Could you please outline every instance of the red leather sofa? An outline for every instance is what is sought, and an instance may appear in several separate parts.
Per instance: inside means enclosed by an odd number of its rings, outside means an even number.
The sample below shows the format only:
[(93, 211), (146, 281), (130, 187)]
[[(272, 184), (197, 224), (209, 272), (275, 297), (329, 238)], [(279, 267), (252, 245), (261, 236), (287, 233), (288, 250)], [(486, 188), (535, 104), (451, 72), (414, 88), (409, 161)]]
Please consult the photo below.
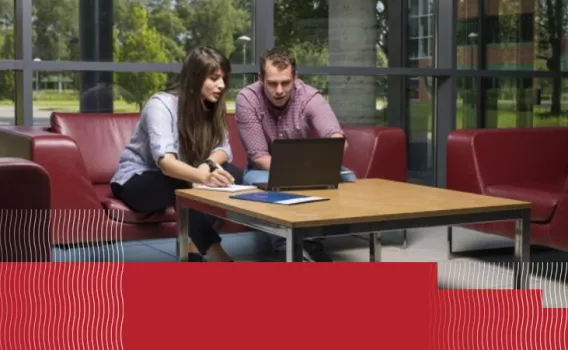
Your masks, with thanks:
[[(449, 135), (447, 146), (447, 188), (457, 190), (531, 202), (531, 242), (536, 245), (546, 246), (562, 250), (568, 250), (568, 128), (535, 128), (531, 129), (498, 129), (456, 130)], [(472, 225), (467, 227), (484, 232), (513, 238), (515, 230), (514, 222), (498, 222)]]
[[(55, 212), (52, 222), (52, 243), (63, 244), (168, 237), (177, 236), (175, 208), (169, 208), (164, 212), (145, 216), (134, 213), (112, 195), (109, 182), (117, 166), (121, 152), (129, 140), (139, 118), (139, 114), (96, 114), (52, 113), (49, 127), (28, 127), (20, 126), (0, 128), (0, 156), (17, 156), (34, 161), (44, 167), (50, 175), (52, 192), (51, 205)], [(406, 182), (406, 142), (404, 132), (398, 128), (369, 127), (344, 125), (349, 145), (345, 158), (344, 165), (352, 169), (359, 178), (382, 178)], [(234, 115), (228, 115), (231, 145), (234, 155), (233, 163), (243, 169), (246, 162), (246, 156), (237, 131)], [(250, 230), (225, 221), (221, 228), (222, 233)]]
[(31, 161), (18, 158), (0, 158), (0, 262), (46, 262), (51, 260), (51, 253), (49, 231), (50, 207), (50, 187), (49, 176), (43, 167)]

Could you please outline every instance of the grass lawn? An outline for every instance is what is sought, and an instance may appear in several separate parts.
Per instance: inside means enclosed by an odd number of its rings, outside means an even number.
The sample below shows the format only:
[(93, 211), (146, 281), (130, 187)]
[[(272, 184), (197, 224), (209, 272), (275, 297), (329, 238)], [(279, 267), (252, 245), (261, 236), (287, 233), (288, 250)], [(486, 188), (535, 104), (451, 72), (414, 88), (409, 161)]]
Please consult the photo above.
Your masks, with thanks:
[[(515, 110), (515, 104), (511, 101), (499, 101), (499, 110), (491, 110), (487, 112), (488, 119), (496, 119), (496, 126), (500, 128), (507, 128), (531, 126), (522, 119), (529, 119), (534, 127), (549, 127), (568, 126), (568, 111), (559, 116), (548, 116), (548, 107), (534, 106), (532, 113), (528, 112), (525, 116)], [(60, 93), (54, 90), (45, 90), (34, 94), (34, 107), (42, 111), (56, 111), (75, 112), (79, 110), (79, 93), (72, 91), (64, 91)], [(417, 132), (432, 131), (432, 103), (411, 102), (410, 107), (410, 132)], [(476, 107), (462, 104), (460, 100), (457, 107), (456, 126), (459, 129), (466, 127), (473, 127), (476, 116)], [(133, 103), (129, 103), (121, 99), (115, 99), (114, 104), (114, 112), (138, 112), (138, 107)], [(384, 99), (377, 99), (377, 125), (386, 125), (388, 107), (380, 109), (382, 105), (387, 103)], [(235, 101), (227, 101), (227, 108), (230, 114), (235, 112)], [(8, 100), (0, 100), (0, 106), (13, 106), (13, 102)], [(490, 126), (495, 124), (488, 122)]]

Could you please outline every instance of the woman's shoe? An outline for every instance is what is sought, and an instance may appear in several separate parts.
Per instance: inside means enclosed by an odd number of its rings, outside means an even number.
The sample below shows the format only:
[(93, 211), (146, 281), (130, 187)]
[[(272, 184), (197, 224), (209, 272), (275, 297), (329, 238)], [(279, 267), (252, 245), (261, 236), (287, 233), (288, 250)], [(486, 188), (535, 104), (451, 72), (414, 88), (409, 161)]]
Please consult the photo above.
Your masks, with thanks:
[(198, 253), (189, 253), (188, 256), (188, 262), (205, 262), (205, 261), (202, 255)]

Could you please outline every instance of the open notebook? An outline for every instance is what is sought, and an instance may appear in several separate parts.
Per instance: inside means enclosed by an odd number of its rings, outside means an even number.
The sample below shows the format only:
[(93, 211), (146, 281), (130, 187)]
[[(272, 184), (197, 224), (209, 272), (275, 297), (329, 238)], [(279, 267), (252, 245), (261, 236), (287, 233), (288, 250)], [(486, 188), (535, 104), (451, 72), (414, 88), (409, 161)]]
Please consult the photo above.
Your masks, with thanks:
[(193, 184), (193, 188), (196, 189), (200, 189), (216, 191), (229, 192), (236, 192), (248, 190), (257, 189), (257, 186), (239, 185), (234, 184), (226, 187), (211, 187), (201, 184)]

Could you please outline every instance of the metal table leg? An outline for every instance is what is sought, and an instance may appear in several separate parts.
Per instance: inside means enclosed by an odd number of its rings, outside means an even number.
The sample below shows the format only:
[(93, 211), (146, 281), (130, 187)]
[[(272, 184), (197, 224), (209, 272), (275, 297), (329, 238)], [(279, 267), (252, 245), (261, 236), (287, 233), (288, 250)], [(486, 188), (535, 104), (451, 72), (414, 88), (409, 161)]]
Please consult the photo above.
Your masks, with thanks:
[(188, 261), (188, 255), (189, 251), (188, 248), (190, 243), (189, 232), (190, 208), (182, 207), (177, 210), (179, 211), (180, 223), (178, 230), (178, 234), (176, 243), (178, 254), (178, 261), (183, 262)]
[(525, 289), (529, 288), (530, 264), (530, 210), (525, 212), (520, 218), (516, 220), (515, 243), (515, 253), (514, 276), (514, 289)]
[(448, 260), (451, 260), (453, 257), (453, 246), (452, 241), (453, 235), (452, 226), (447, 226), (447, 233), (448, 251)]
[(288, 230), (287, 238), (286, 243), (286, 262), (303, 262), (303, 237), (297, 234), (292, 230)]
[(381, 250), (382, 246), (381, 241), (381, 232), (373, 232), (369, 234), (369, 240), (370, 258), (370, 262), (380, 262), (381, 260)]

